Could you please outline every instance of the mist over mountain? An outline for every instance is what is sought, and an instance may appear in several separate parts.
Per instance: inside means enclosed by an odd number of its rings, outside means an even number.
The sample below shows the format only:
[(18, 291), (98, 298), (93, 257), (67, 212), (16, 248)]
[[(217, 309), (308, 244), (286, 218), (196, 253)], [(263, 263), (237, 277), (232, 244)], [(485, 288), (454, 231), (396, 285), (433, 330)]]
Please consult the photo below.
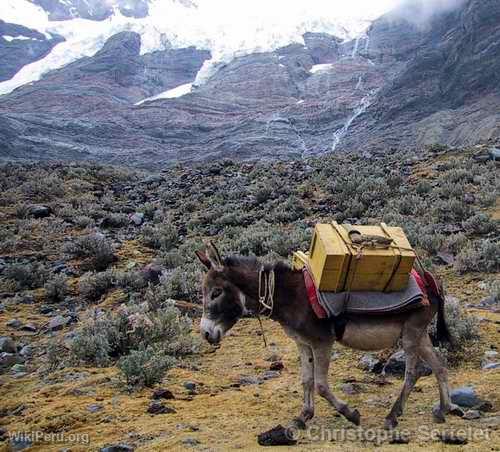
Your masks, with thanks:
[(392, 149), (418, 150), (427, 144), (468, 145), (500, 137), (500, 4), (494, 0), (414, 0), (401, 2), (398, 7), (372, 21), (313, 16), (312, 12), (296, 21), (301, 10), (290, 11), (291, 19), (273, 27), (276, 17), (270, 15), (264, 28), (258, 32), (258, 21), (248, 18), (248, 28), (232, 26), (225, 18), (202, 21), (209, 17), (204, 2), (147, 0), (119, 0), (106, 2), (71, 0), (7, 0), (8, 13), (2, 5), (0, 28), (0, 54), (4, 63), (0, 72), (0, 156), (9, 159), (93, 159), (147, 166), (178, 161), (189, 161), (229, 157), (239, 159), (287, 159), (340, 151), (388, 152)]

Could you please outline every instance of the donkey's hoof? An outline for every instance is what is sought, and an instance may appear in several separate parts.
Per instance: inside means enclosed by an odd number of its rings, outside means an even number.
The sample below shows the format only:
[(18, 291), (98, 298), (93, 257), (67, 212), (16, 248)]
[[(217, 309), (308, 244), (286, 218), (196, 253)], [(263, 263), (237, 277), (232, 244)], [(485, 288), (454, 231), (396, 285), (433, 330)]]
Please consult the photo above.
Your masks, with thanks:
[(358, 426), (360, 425), (360, 420), (361, 416), (358, 410), (356, 409), (355, 409), (347, 416), (346, 417), (349, 421)]
[(301, 430), (305, 430), (306, 428), (306, 424), (304, 420), (298, 417), (297, 417), (293, 419), (291, 423), (291, 426)]
[(397, 419), (392, 417), (389, 417), (385, 419), (384, 425), (384, 429), (387, 430), (392, 430), (397, 427), (398, 423)]
[(462, 409), (462, 408), (455, 404), (451, 404), (450, 408), (448, 412), (449, 414), (460, 417), (463, 417), (465, 413), (464, 412)]
[(442, 410), (438, 404), (437, 406), (433, 407), (432, 413), (433, 415), (433, 421), (436, 423), (445, 423), (446, 421), (445, 416)]

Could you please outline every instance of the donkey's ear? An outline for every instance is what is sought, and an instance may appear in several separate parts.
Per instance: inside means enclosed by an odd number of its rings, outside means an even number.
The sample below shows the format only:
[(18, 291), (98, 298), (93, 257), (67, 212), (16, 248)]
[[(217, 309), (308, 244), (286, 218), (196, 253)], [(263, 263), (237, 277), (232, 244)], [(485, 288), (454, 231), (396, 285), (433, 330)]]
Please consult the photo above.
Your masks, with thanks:
[(213, 266), (212, 265), (209, 259), (205, 253), (206, 252), (200, 251), (196, 251), (195, 253), (198, 258), (204, 266), (208, 269), (209, 269)]
[(207, 247), (206, 255), (210, 262), (212, 266), (212, 267), (221, 269), (220, 268), (224, 267), (224, 264), (220, 254), (217, 249), (213, 243), (214, 242), (208, 242)]

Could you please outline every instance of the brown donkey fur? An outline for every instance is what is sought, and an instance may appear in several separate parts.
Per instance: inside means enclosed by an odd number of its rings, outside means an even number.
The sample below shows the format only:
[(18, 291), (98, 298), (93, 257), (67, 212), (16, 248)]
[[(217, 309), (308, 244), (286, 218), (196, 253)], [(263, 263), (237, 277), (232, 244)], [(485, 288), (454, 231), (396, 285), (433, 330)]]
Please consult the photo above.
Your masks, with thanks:
[[(208, 270), (204, 277), (202, 286), (203, 298), (203, 314), (200, 326), (201, 336), (213, 345), (219, 343), (225, 334), (244, 314), (260, 312), (281, 324), (287, 335), (296, 342), (300, 354), (304, 401), (302, 411), (293, 421), (295, 426), (305, 429), (305, 423), (314, 416), (314, 391), (324, 398), (341, 414), (356, 425), (360, 424), (360, 414), (331, 392), (328, 382), (328, 372), (333, 344), (336, 339), (331, 320), (317, 318), (309, 304), (302, 273), (293, 270), (283, 263), (263, 267), (256, 259), (239, 257), (222, 258), (212, 243), (206, 251), (195, 253)], [(398, 314), (374, 316), (349, 316), (340, 344), (359, 350), (378, 350), (394, 346), (400, 337), (406, 354), (406, 370), (403, 388), (385, 421), (385, 428), (394, 428), (397, 424), (397, 417), (402, 415), (405, 403), (418, 378), (416, 368), (419, 357), (431, 367), (439, 385), (440, 403), (433, 411), (436, 422), (444, 422), (446, 413), (463, 415), (459, 407), (451, 403), (447, 372), (435, 353), (426, 328), (438, 311), (438, 335), (447, 336), (443, 313), (443, 301), (433, 297), (429, 306)], [(275, 275), (276, 286), (272, 314), (259, 303), (259, 272), (262, 267), (266, 276), (272, 268)]]

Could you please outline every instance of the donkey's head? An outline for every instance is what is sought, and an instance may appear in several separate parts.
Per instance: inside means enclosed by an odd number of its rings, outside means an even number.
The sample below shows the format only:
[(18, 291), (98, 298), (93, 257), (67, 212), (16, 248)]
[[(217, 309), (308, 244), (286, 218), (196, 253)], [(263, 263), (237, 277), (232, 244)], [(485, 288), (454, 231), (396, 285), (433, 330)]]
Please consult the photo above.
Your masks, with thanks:
[(208, 270), (204, 275), (202, 284), (203, 306), (203, 314), (200, 325), (200, 330), (202, 337), (212, 344), (216, 344), (220, 342), (225, 334), (241, 317), (245, 311), (245, 306), (244, 304), (245, 296), (229, 278), (229, 270), (214, 245), (210, 242), (205, 251), (196, 252), (199, 259)]

